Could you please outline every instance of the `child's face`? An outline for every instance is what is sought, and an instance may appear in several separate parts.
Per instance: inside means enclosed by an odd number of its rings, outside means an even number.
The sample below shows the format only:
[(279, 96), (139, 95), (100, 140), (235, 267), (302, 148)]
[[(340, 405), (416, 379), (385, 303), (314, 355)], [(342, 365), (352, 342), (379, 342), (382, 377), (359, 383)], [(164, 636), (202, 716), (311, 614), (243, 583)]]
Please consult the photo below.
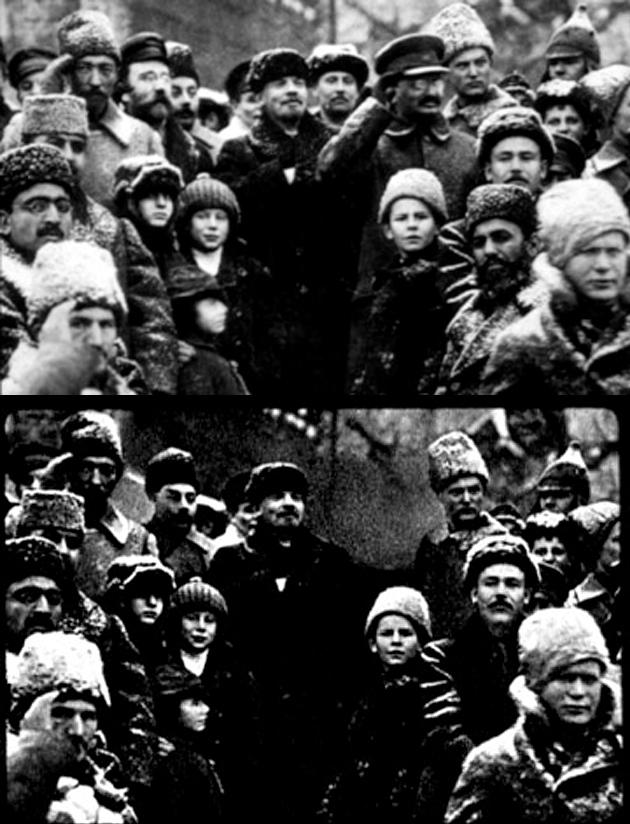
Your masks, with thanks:
[(193, 654), (197, 654), (205, 651), (215, 639), (217, 631), (217, 622), (215, 614), (210, 611), (195, 611), (184, 614), (181, 619), (181, 629), (180, 638), (183, 649), (187, 652)]
[(389, 219), (385, 229), (385, 234), (388, 239), (392, 240), (401, 252), (408, 253), (421, 251), (431, 244), (438, 232), (438, 227), (430, 210), (422, 201), (415, 198), (404, 197), (394, 201), (390, 209)]
[(185, 728), (199, 733), (205, 729), (209, 712), (209, 707), (200, 697), (190, 697), (183, 699), (180, 703), (180, 724)]
[(113, 310), (96, 306), (73, 310), (69, 316), (70, 339), (85, 346), (89, 346), (95, 349), (99, 356), (96, 370), (96, 374), (101, 374), (106, 370), (109, 360), (115, 355), (115, 344), (118, 334), (116, 319)]
[(228, 214), (225, 210), (218, 208), (207, 208), (194, 213), (191, 218), (190, 235), (193, 246), (203, 252), (210, 252), (215, 251), (224, 245), (227, 239), (230, 227)]
[(130, 599), (130, 608), (132, 613), (140, 624), (147, 626), (154, 625), (163, 612), (164, 608), (164, 599), (159, 595), (150, 591), (142, 591), (138, 590)]
[(384, 616), (379, 620), (374, 637), (370, 642), (370, 650), (377, 654), (383, 664), (387, 667), (399, 667), (405, 665), (418, 654), (421, 648), (416, 631), (412, 623), (402, 615), (391, 614)]
[(174, 209), (174, 201), (171, 195), (164, 192), (154, 192), (141, 198), (137, 202), (137, 208), (140, 219), (146, 224), (154, 228), (162, 228), (166, 226), (173, 215)]
[(557, 536), (551, 537), (541, 537), (535, 540), (532, 547), (532, 554), (540, 560), (558, 568), (562, 571), (569, 565), (569, 558), (567, 550), (563, 542)]
[(207, 296), (200, 300), (196, 304), (196, 314), (197, 326), (200, 331), (213, 334), (220, 334), (225, 330), (227, 321), (228, 312), (228, 308), (224, 302), (215, 298)]

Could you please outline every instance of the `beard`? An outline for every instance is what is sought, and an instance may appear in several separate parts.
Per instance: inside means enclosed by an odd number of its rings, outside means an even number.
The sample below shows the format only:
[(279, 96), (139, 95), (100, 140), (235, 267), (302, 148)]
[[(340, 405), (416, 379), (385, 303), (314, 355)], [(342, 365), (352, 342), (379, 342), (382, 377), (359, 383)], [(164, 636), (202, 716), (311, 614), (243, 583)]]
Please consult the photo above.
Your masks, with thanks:
[(141, 120), (154, 127), (162, 125), (172, 114), (172, 106), (169, 99), (161, 92), (157, 92), (150, 101), (137, 102), (133, 105), (131, 114)]
[(489, 305), (505, 300), (514, 295), (531, 280), (530, 268), (531, 260), (529, 254), (525, 254), (514, 261), (507, 261), (497, 257), (488, 258), (482, 265), (477, 267), (477, 283), (481, 293), (482, 303)]

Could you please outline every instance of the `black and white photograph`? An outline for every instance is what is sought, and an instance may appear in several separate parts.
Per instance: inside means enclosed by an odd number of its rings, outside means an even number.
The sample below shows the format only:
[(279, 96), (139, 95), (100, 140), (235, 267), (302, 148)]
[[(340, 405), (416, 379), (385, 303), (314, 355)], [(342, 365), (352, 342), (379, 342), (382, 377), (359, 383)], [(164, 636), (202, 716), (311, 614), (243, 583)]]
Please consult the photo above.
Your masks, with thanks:
[(620, 537), (620, 434), (616, 413), (603, 407), (259, 408), (232, 404), (151, 409), (136, 402), (123, 408), (21, 407), (5, 415), (4, 545), (7, 817), (9, 824), (144, 824), (161, 821), (237, 823), (256, 820), (290, 824), (499, 824), (611, 824), (623, 821), (621, 687), (623, 624)]
[(0, 392), (4, 395), (234, 395), (315, 404), (350, 396), (414, 404), (419, 396), (499, 395), (511, 401), (522, 395), (605, 397), (630, 393), (630, 294), (627, 276), (630, 222), (630, 13), (626, 0), (179, 0), (4, 0), (0, 4)]

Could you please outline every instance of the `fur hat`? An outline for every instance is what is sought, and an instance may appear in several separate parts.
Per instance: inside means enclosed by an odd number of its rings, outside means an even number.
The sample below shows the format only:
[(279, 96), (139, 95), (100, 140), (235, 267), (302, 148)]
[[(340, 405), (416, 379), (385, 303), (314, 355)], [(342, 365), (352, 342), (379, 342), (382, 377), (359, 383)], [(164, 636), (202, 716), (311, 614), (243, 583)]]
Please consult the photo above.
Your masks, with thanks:
[(260, 93), (267, 83), (278, 80), (287, 76), (295, 76), (307, 80), (309, 72), (307, 62), (296, 50), (287, 48), (275, 48), (257, 53), (252, 59), (246, 81), (249, 88), (255, 93)]
[(537, 216), (535, 202), (531, 194), (525, 187), (513, 184), (483, 184), (472, 190), (468, 197), (465, 219), (466, 232), (470, 236), (479, 223), (496, 218), (500, 218), (514, 223), (523, 231), (524, 237), (529, 238), (537, 229)]
[(123, 555), (113, 560), (108, 568), (104, 594), (104, 598), (107, 603), (113, 605), (118, 605), (130, 590), (135, 590), (140, 583), (153, 582), (155, 592), (167, 599), (175, 589), (175, 577), (174, 572), (157, 558), (151, 555), (144, 555)]
[(545, 56), (547, 60), (554, 58), (584, 56), (589, 62), (591, 68), (598, 68), (601, 57), (599, 45), (596, 38), (595, 30), (588, 15), (586, 3), (580, 2), (577, 6), (571, 17), (560, 26), (552, 35), (545, 51)]
[(582, 145), (575, 139), (568, 135), (562, 134), (554, 134), (554, 142), (556, 150), (554, 158), (550, 166), (550, 171), (560, 171), (570, 176), (570, 178), (580, 178), (584, 170), (586, 163), (586, 156)]
[(55, 544), (46, 538), (34, 536), (29, 536), (5, 541), (5, 550), (3, 558), (3, 571), (5, 582), (10, 584), (32, 576), (40, 576), (50, 578), (63, 590), (68, 586), (69, 580), (64, 556), (59, 552)]
[(0, 209), (10, 208), (15, 197), (22, 192), (37, 184), (44, 183), (56, 184), (64, 188), (72, 199), (76, 198), (77, 190), (75, 176), (70, 164), (57, 147), (41, 144), (31, 144), (6, 151), (0, 155)]
[(215, 277), (208, 274), (194, 265), (185, 263), (174, 267), (170, 270), (167, 285), (168, 294), (171, 301), (190, 300), (198, 301), (205, 297), (213, 297), (229, 306), (229, 300), (225, 290), (221, 286)]
[(73, 95), (65, 94), (50, 94), (48, 95), (33, 95), (25, 98), (23, 105), (22, 135), (26, 138), (38, 135), (64, 133), (83, 136), (87, 139), (89, 134), (87, 111), (84, 99)]
[(539, 114), (531, 108), (522, 106), (506, 106), (491, 113), (481, 121), (478, 131), (476, 147), (478, 163), (482, 167), (489, 161), (492, 149), (500, 141), (508, 137), (517, 136), (527, 137), (533, 140), (539, 145), (543, 159), (551, 163), (554, 153), (554, 146), (552, 137), (543, 124)]
[(380, 201), (378, 213), (378, 222), (384, 222), (388, 220), (390, 209), (394, 202), (401, 198), (414, 198), (420, 200), (428, 206), (436, 219), (439, 226), (448, 220), (447, 205), (442, 185), (438, 178), (428, 170), (416, 168), (409, 168), (394, 173), (388, 180)]
[(12, 686), (15, 695), (21, 699), (27, 697), (33, 699), (41, 695), (54, 691), (61, 693), (88, 695), (97, 701), (102, 701), (107, 705), (111, 704), (109, 690), (103, 674), (103, 665), (99, 649), (96, 644), (79, 635), (57, 631), (33, 633), (27, 637), (18, 657), (17, 668), (17, 679)]
[(188, 77), (194, 79), (199, 86), (200, 84), (200, 79), (196, 69), (193, 56), (192, 51), (189, 45), (180, 42), (172, 41), (166, 41), (165, 45), (172, 77)]
[(127, 67), (133, 63), (153, 60), (160, 61), (168, 66), (169, 62), (164, 39), (158, 34), (154, 32), (141, 32), (130, 36), (123, 43), (121, 47), (121, 56), (123, 65)]
[(421, 30), (425, 33), (432, 34), (441, 38), (445, 45), (444, 60), (447, 66), (456, 55), (466, 50), (474, 48), (482, 48), (486, 50), (491, 60), (496, 49), (490, 32), (477, 13), (471, 6), (465, 3), (452, 3), (435, 14)]
[(57, 490), (30, 489), (24, 491), (20, 504), (20, 513), (16, 526), (16, 532), (23, 534), (29, 531), (46, 527), (59, 528), (85, 533), (84, 506), (83, 498), (69, 491)]
[(225, 210), (231, 220), (231, 229), (239, 223), (241, 215), (237, 199), (233, 191), (224, 183), (211, 177), (206, 173), (199, 173), (196, 178), (186, 185), (180, 193), (177, 206), (178, 218), (178, 225), (184, 224), (192, 213), (203, 209), (218, 208)]
[(230, 70), (227, 75), (224, 82), (224, 89), (231, 101), (237, 100), (244, 92), (249, 91), (249, 87), (247, 83), (247, 79), (252, 60), (247, 60), (239, 63)]
[(613, 528), (620, 520), (620, 504), (610, 501), (599, 501), (594, 503), (579, 506), (573, 509), (567, 516), (570, 523), (574, 524), (582, 538), (586, 565), (591, 569), (595, 567), (601, 551)]
[(184, 186), (181, 170), (160, 155), (135, 155), (123, 159), (117, 166), (114, 176), (114, 200), (119, 206), (126, 196), (140, 198), (147, 192), (155, 191), (166, 192), (172, 196), (175, 202)]
[(592, 101), (599, 111), (605, 123), (610, 125), (625, 91), (630, 83), (630, 66), (623, 64), (615, 64), (589, 72), (580, 79), (579, 84), (585, 88), (589, 94)]
[(591, 97), (585, 86), (577, 82), (558, 78), (543, 82), (537, 89), (534, 107), (543, 118), (548, 109), (554, 106), (565, 105), (571, 105), (587, 126), (591, 115)]
[(295, 464), (284, 462), (272, 462), (256, 466), (251, 472), (249, 481), (245, 490), (245, 497), (253, 503), (258, 504), (266, 497), (271, 494), (288, 490), (296, 492), (306, 498), (308, 491), (308, 484), (305, 472)]
[(20, 83), (32, 74), (43, 71), (50, 62), (55, 59), (57, 55), (52, 51), (45, 49), (30, 47), (32, 48), (21, 49), (14, 53), (8, 63), (8, 73), (9, 81), (13, 88), (17, 89)]
[(367, 616), (364, 633), (367, 638), (371, 638), (376, 630), (378, 620), (386, 614), (396, 614), (404, 616), (419, 630), (422, 637), (418, 640), (424, 643), (432, 638), (430, 613), (428, 603), (420, 591), (406, 586), (395, 586), (386, 589), (379, 593)]
[(448, 74), (448, 69), (443, 65), (444, 57), (444, 43), (440, 38), (429, 34), (410, 34), (395, 39), (386, 44), (375, 54), (375, 72), (382, 77), (388, 77), (393, 79), (400, 76), (409, 77), (421, 76), (427, 74)]
[(539, 693), (556, 673), (565, 668), (584, 661), (595, 660), (600, 664), (604, 673), (609, 665), (609, 657), (605, 641), (595, 619), (586, 611), (578, 607), (541, 609), (525, 619), (520, 626), (518, 635), (520, 668), (525, 677), (527, 686)]
[(436, 493), (440, 492), (451, 483), (461, 477), (470, 475), (478, 477), (485, 488), (489, 480), (489, 474), (486, 464), (477, 447), (468, 435), (460, 431), (452, 431), (444, 434), (431, 443), (428, 448), (429, 472), (430, 484)]
[(174, 447), (170, 447), (161, 451), (152, 457), (147, 466), (145, 480), (145, 492), (150, 496), (158, 493), (163, 486), (173, 484), (190, 484), (197, 492), (199, 488), (199, 483), (192, 454), (186, 451)]
[(90, 55), (106, 55), (120, 63), (121, 56), (112, 25), (108, 17), (100, 11), (88, 10), (78, 10), (66, 16), (60, 21), (57, 33), (58, 37), (60, 54), (70, 54), (75, 60)]
[(321, 76), (328, 72), (346, 72), (352, 75), (355, 79), (359, 88), (363, 86), (367, 80), (369, 73), (369, 66), (366, 60), (359, 53), (354, 44), (319, 44), (312, 51), (307, 61), (309, 72), (309, 83), (314, 86)]
[(67, 240), (43, 245), (37, 252), (33, 266), (33, 276), (26, 300), (29, 326), (33, 335), (37, 335), (48, 314), (53, 308), (67, 300), (74, 300), (77, 308), (99, 306), (112, 310), (120, 328), (127, 314), (127, 303), (119, 282), (113, 258), (106, 249), (83, 241)]
[(222, 594), (214, 587), (202, 581), (200, 577), (195, 576), (177, 589), (170, 602), (170, 610), (179, 614), (195, 611), (203, 611), (208, 610), (214, 612), (219, 616), (226, 617), (228, 613), (227, 604)]
[(525, 521), (522, 517), (520, 512), (516, 506), (510, 502), (505, 502), (494, 506), (488, 513), (501, 523), (511, 533), (517, 535), (522, 536), (525, 530)]
[(493, 564), (510, 564), (518, 567), (524, 573), (526, 586), (533, 590), (537, 588), (540, 582), (538, 569), (525, 540), (519, 536), (509, 533), (486, 536), (475, 542), (468, 551), (463, 569), (463, 579), (466, 590), (470, 590), (476, 587), (479, 576), (484, 569)]
[(113, 458), (122, 468), (123, 462), (123, 452), (120, 432), (116, 422), (109, 413), (88, 409), (74, 413), (62, 421), (60, 429), (62, 451), (76, 453), (80, 451), (82, 455), (102, 455)]
[(582, 455), (579, 441), (571, 441), (563, 454), (551, 461), (543, 471), (537, 482), (536, 487), (538, 492), (547, 489), (572, 489), (578, 497), (579, 504), (587, 504), (590, 498), (590, 484), (587, 468)]
[(551, 264), (562, 270), (568, 260), (590, 245), (594, 239), (605, 233), (615, 231), (622, 232), (630, 243), (630, 218), (623, 202), (611, 184), (606, 181), (595, 178), (559, 182), (545, 192), (538, 201), (538, 211), (540, 226), (539, 235)]

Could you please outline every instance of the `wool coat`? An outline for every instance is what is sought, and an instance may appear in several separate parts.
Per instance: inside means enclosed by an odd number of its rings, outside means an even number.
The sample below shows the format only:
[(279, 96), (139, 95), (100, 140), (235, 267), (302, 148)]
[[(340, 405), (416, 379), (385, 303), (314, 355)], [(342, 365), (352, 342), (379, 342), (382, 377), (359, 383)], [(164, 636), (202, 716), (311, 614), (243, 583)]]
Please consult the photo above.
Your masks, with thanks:
[(585, 735), (582, 747), (575, 752), (567, 751), (555, 737), (547, 712), (536, 695), (524, 685), (521, 675), (510, 690), (518, 704), (519, 719), (507, 730), (477, 747), (468, 756), (448, 806), (445, 824), (503, 824), (508, 821), (512, 824), (611, 824), (625, 820), (622, 801), (622, 742), (619, 721), (615, 720), (616, 700), (612, 687), (604, 682), (598, 712), (594, 723)]
[(630, 312), (627, 298), (623, 297), (620, 307), (609, 319), (604, 329), (600, 329), (585, 317), (572, 288), (559, 273), (550, 277), (550, 295), (542, 304), (505, 329), (497, 338), (483, 377), (482, 394), (491, 394), (529, 396), (587, 395), (591, 397), (600, 397), (630, 393)]
[(516, 718), (516, 710), (509, 694), (509, 687), (518, 672), (517, 624), (500, 642), (490, 633), (478, 614), (474, 613), (459, 631), (450, 638), (444, 638), (431, 642), (424, 647), (422, 653), (423, 658), (437, 670), (443, 673), (444, 689), (448, 690), (454, 684), (461, 701), (461, 719), (464, 732), (476, 745), (499, 733), (512, 724)]
[[(222, 146), (216, 169), (216, 177), (228, 184), (236, 193), (242, 213), (240, 231), (248, 246), (249, 253), (270, 270), (277, 303), (270, 324), (269, 333), (280, 353), (279, 370), (269, 381), (269, 388), (312, 391), (332, 391), (331, 381), (338, 381), (345, 365), (340, 353), (340, 343), (347, 320), (342, 303), (344, 293), (339, 275), (338, 256), (344, 232), (337, 219), (336, 201), (326, 186), (317, 180), (315, 173), (318, 154), (332, 133), (309, 113), (303, 115), (296, 138), (290, 137), (263, 112), (262, 118), (249, 135), (226, 141)], [(285, 174), (286, 169), (294, 169), (295, 175), (291, 183)]]

